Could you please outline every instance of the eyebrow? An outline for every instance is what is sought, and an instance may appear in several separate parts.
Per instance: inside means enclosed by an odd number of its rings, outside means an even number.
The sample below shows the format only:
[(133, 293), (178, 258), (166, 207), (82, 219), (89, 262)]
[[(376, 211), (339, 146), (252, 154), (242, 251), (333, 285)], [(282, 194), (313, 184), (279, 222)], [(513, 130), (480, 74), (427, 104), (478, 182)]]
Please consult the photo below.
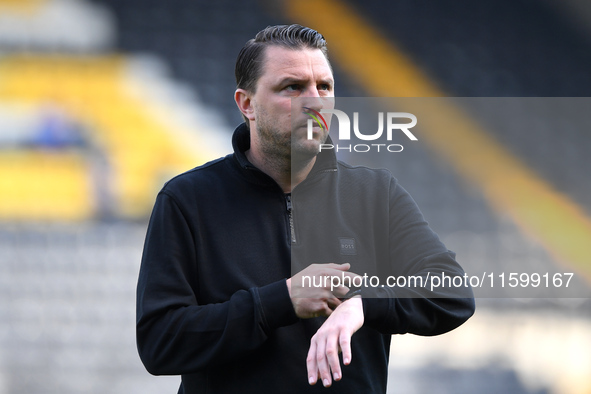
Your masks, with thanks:
[[(300, 84), (307, 81), (307, 78), (287, 77), (283, 78), (278, 81), (278, 85), (287, 85), (285, 86), (292, 84)], [(327, 79), (322, 79), (317, 82), (327, 84), (331, 86), (334, 86), (334, 80), (331, 78), (325, 78)]]

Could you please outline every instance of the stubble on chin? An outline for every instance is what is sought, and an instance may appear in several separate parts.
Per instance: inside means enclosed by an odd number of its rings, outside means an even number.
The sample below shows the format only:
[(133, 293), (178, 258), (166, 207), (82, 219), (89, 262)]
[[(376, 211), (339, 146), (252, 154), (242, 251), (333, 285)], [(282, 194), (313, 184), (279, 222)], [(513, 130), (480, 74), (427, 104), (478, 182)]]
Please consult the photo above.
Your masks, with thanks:
[(272, 125), (265, 121), (261, 122), (259, 121), (257, 127), (259, 143), (264, 156), (275, 161), (284, 161), (289, 162), (291, 159), (291, 138), (290, 133), (283, 133)]
[(291, 127), (287, 130), (281, 130), (279, 124), (270, 119), (266, 112), (263, 111), (258, 113), (257, 122), (257, 132), (260, 147), (267, 165), (271, 165), (278, 170), (286, 171), (304, 167), (318, 155), (320, 146), (328, 138), (328, 134), (319, 136), (314, 142), (307, 139), (307, 132), (302, 132), (292, 131)]
[(323, 138), (322, 141), (296, 140), (297, 139), (292, 140), (291, 145), (291, 159), (293, 164), (300, 165), (304, 165), (315, 158), (318, 155), (319, 151), (320, 144), (324, 143), (325, 138)]

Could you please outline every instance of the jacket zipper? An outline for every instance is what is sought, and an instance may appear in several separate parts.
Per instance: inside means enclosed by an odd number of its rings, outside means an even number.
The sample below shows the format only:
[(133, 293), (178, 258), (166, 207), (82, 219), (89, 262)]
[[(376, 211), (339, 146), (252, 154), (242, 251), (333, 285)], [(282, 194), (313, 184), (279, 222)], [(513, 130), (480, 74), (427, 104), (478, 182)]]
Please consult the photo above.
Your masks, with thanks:
[[(297, 242), (294, 222), (293, 207), (291, 193), (285, 194), (287, 213), (288, 211), (289, 224), (290, 240), (293, 245)], [(312, 175), (315, 176), (321, 173), (330, 172), (336, 172), (336, 169), (329, 169), (325, 170), (322, 170)]]
[(287, 194), (285, 195), (286, 201), (286, 205), (288, 214), (289, 222), (290, 239), (292, 244), (296, 244), (296, 239), (294, 222), (293, 215), (293, 209), (291, 197), (291, 194)]
[[(287, 193), (289, 194), (285, 194), (286, 206), (288, 214), (289, 228), (289, 234), (290, 232), (289, 240), (291, 244), (295, 244), (297, 240), (296, 237), (294, 221), (293, 214), (293, 207), (291, 197), (291, 193)], [(327, 170), (322, 170), (313, 175), (328, 172), (336, 172), (336, 169), (325, 169)], [(259, 171), (256, 167), (252, 166), (248, 166), (247, 169)]]

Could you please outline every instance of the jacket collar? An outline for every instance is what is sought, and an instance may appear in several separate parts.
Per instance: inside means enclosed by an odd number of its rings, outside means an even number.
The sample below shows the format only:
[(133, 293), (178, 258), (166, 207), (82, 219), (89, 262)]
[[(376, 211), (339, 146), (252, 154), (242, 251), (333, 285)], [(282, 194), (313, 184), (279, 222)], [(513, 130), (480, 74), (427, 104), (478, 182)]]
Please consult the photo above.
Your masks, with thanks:
[[(234, 131), (232, 139), (232, 144), (234, 152), (234, 155), (240, 166), (244, 169), (255, 169), (256, 167), (251, 163), (248, 160), (245, 153), (250, 147), (250, 130), (247, 128), (245, 123), (241, 123)], [(337, 159), (333, 149), (329, 150), (324, 150), (319, 153), (313, 168), (310, 174), (321, 171), (330, 170), (336, 170), (337, 166)], [(329, 144), (333, 144), (330, 135), (325, 143)]]
[(234, 152), (234, 155), (238, 162), (240, 166), (245, 169), (250, 169), (255, 167), (248, 160), (245, 153), (250, 147), (250, 130), (247, 128), (245, 123), (241, 123), (235, 130), (232, 137), (232, 144)]

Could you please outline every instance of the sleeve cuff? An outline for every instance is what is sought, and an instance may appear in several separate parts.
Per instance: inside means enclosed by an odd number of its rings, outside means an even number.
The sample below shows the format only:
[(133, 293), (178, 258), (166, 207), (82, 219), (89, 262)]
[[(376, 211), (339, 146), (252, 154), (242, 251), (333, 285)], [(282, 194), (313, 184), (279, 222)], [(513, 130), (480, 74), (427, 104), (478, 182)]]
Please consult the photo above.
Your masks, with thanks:
[(389, 307), (389, 298), (362, 298), (363, 309), (364, 315), (364, 320), (366, 325), (375, 327), (380, 325), (385, 319), (388, 313)]
[(258, 291), (262, 315), (269, 329), (274, 329), (296, 323), (299, 319), (295, 313), (287, 287), (285, 279), (259, 288)]

